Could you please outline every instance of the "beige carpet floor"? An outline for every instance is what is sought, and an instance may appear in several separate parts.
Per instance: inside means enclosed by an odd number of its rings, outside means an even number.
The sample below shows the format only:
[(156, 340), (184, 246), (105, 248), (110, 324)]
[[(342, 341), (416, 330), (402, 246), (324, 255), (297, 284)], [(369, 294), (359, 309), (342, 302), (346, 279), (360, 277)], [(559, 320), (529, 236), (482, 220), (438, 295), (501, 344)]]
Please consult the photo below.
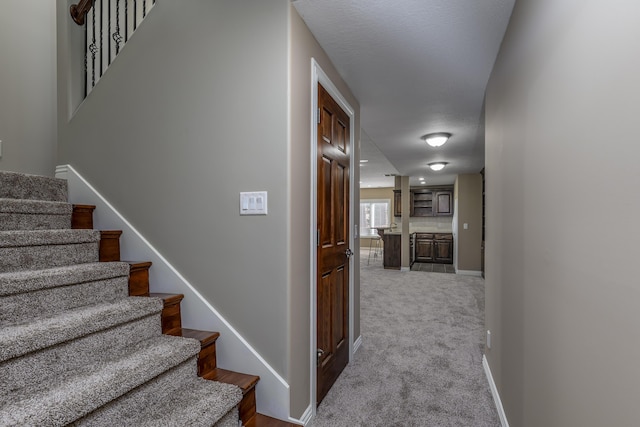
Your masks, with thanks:
[(418, 271), (402, 272), (383, 269), (378, 261), (367, 266), (365, 257), (361, 273), (361, 325), (362, 345), (317, 410), (317, 415), (311, 425), (315, 427), (369, 426), (499, 427), (500, 423), (482, 366), (484, 322), (484, 280), (480, 278)]

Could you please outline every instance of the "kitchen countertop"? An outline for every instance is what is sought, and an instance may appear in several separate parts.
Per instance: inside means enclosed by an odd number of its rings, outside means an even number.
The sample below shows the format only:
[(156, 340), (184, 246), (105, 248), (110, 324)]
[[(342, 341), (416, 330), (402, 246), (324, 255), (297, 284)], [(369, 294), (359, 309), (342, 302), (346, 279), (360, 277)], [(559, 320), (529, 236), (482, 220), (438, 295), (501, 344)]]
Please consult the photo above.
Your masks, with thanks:
[[(424, 229), (420, 228), (422, 229), (409, 231), (409, 234), (418, 233), (434, 233), (451, 234), (454, 233), (450, 230), (447, 230), (440, 228)], [(394, 235), (398, 236), (402, 234), (402, 231), (398, 230), (385, 229), (383, 234), (388, 234), (394, 236)]]
[[(435, 233), (452, 234), (452, 230), (443, 229), (437, 228), (418, 228), (420, 229), (416, 229), (410, 230), (409, 234), (418, 233)], [(395, 229), (384, 229), (384, 233), (388, 235), (400, 235), (403, 233), (399, 230)]]

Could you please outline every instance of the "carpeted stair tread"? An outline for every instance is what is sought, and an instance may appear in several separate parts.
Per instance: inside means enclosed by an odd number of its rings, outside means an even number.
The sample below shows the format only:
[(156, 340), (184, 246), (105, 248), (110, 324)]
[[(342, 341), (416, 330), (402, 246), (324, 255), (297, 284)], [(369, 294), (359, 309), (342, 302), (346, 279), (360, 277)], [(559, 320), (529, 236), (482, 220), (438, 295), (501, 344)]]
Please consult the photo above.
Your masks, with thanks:
[(67, 182), (66, 180), (41, 176), (5, 171), (0, 171), (0, 198), (27, 199), (66, 202), (68, 197)]
[(71, 215), (73, 210), (73, 206), (66, 202), (22, 199), (0, 198), (0, 213), (24, 214), (37, 215), (47, 214), (58, 215)]
[(92, 263), (42, 270), (5, 273), (0, 273), (0, 327), (24, 323), (31, 319), (52, 316), (62, 311), (93, 304), (97, 302), (111, 302), (128, 297), (128, 266), (124, 263)]
[(154, 298), (138, 297), (130, 297), (111, 303), (105, 303), (82, 307), (64, 312), (48, 318), (36, 319), (32, 322), (13, 326), (3, 327), (0, 331), (0, 361), (6, 360), (105, 329), (155, 313), (162, 312), (162, 301)]
[(0, 199), (0, 230), (24, 230), (47, 229), (67, 229), (71, 227), (71, 221), (73, 209), (72, 205), (64, 202), (41, 201), (37, 200), (7, 199)]
[(100, 230), (74, 229), (66, 229), (62, 230), (22, 230), (0, 231), (0, 248), (35, 246), (64, 245), (82, 243), (92, 243), (100, 241), (101, 235)]
[(160, 375), (164, 372), (192, 358), (198, 353), (200, 345), (197, 341), (183, 338), (161, 335), (143, 342), (122, 357), (115, 360), (99, 362), (68, 378), (62, 378), (60, 382), (52, 383), (50, 387), (22, 396), (19, 392), (8, 396), (0, 408), (0, 425), (65, 425), (78, 419)]
[(22, 271), (57, 267), (62, 266), (95, 262), (99, 261), (99, 248), (101, 236), (100, 231), (84, 229), (78, 230), (66, 229), (64, 230), (0, 231), (0, 272)]
[(111, 328), (68, 341), (0, 363), (0, 401), (4, 401), (4, 397), (20, 391), (24, 394), (31, 390), (36, 390), (49, 387), (51, 383), (58, 383), (61, 376), (68, 376), (70, 372), (78, 372), (88, 366), (93, 366), (98, 361), (114, 359), (128, 351), (140, 342), (161, 335), (160, 314), (152, 314), (145, 317), (115, 326)]
[(0, 296), (10, 295), (58, 287), (119, 277), (128, 277), (130, 268), (128, 263), (124, 262), (95, 262), (68, 266), (64, 266), (46, 269), (3, 273), (0, 273)]
[[(179, 426), (210, 427), (231, 410), (235, 411), (242, 396), (240, 389), (234, 386), (217, 382), (204, 380), (195, 375), (195, 362), (190, 360), (156, 378), (152, 381), (120, 398), (73, 424), (75, 426), (109, 427), (140, 426)], [(237, 417), (234, 426), (237, 426)]]

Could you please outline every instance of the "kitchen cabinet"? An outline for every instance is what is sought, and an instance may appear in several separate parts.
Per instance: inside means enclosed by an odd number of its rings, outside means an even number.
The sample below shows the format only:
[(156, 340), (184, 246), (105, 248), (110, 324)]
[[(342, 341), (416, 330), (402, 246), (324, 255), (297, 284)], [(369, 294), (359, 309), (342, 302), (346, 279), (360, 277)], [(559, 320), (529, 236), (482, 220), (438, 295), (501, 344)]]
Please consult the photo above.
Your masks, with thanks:
[(385, 233), (383, 229), (378, 231), (383, 240), (383, 267), (386, 269), (394, 269), (401, 270), (401, 234), (393, 234)]
[(401, 205), (402, 197), (401, 190), (393, 190), (394, 196), (394, 216), (398, 217), (401, 216)]
[[(415, 217), (449, 216), (453, 215), (453, 189), (449, 187), (432, 188), (426, 187), (424, 188), (410, 189), (410, 216)], [(394, 199), (393, 216), (401, 216), (402, 211), (401, 207), (402, 199), (402, 195), (401, 190), (393, 190), (394, 194)]]
[(453, 190), (449, 188), (427, 188), (411, 190), (410, 206), (411, 210), (410, 215), (414, 217), (449, 216), (453, 216)]
[(433, 192), (429, 190), (424, 190), (412, 190), (410, 194), (411, 194), (410, 203), (410, 216), (417, 217), (426, 217), (434, 215), (433, 204)]
[(435, 191), (435, 216), (449, 216), (453, 215), (453, 191)]
[(449, 264), (453, 263), (453, 235), (448, 233), (444, 234), (439, 233), (434, 235), (434, 246), (433, 250), (434, 258), (434, 262), (438, 263)]
[(416, 233), (415, 242), (415, 262), (425, 262), (449, 264), (453, 262), (453, 235), (450, 233)]

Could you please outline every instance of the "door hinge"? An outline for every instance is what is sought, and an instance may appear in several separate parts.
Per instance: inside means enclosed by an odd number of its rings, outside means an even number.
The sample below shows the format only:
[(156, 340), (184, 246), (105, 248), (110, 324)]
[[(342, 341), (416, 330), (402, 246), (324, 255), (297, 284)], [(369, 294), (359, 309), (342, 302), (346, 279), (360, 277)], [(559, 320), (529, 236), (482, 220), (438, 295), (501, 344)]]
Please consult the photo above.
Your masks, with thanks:
[(319, 107), (318, 106), (317, 113), (317, 123), (320, 124), (321, 122), (321, 115), (320, 111), (321, 111)]

